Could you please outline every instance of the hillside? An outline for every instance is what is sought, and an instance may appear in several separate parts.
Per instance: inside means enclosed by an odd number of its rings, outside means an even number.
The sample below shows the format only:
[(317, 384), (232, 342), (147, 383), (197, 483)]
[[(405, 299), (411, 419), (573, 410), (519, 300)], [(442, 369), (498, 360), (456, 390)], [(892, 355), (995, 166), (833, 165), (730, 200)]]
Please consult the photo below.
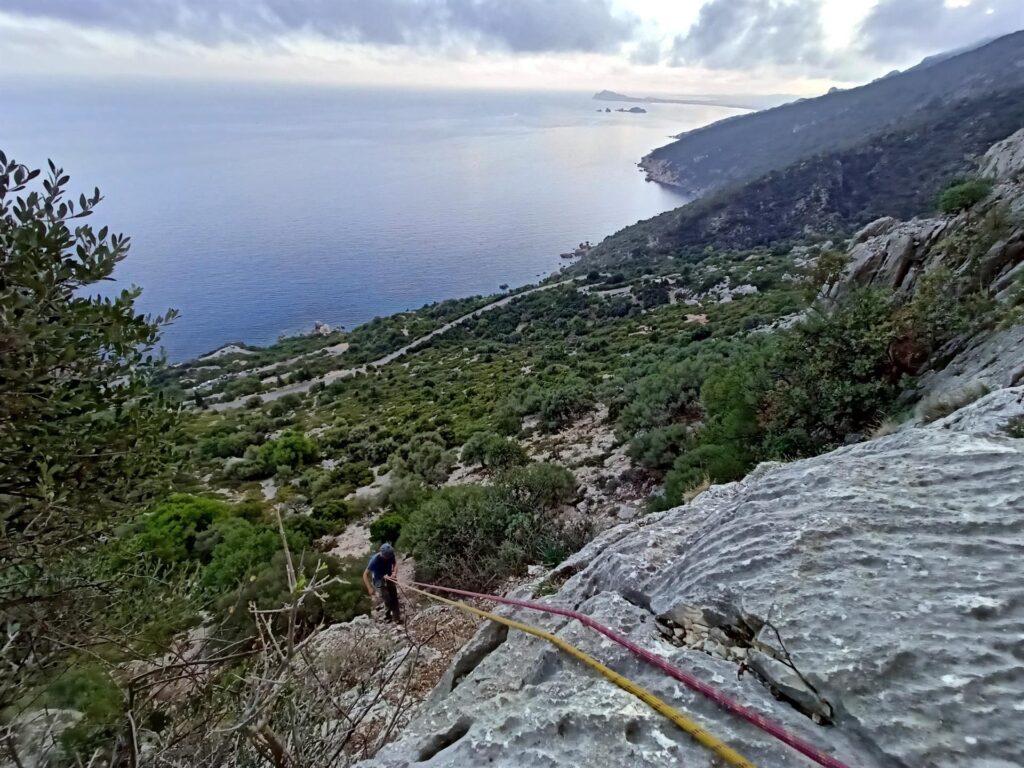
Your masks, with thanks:
[(674, 185), (691, 194), (701, 194), (738, 181), (757, 177), (845, 144), (859, 141), (891, 128), (920, 110), (933, 110), (938, 106), (1024, 86), (1024, 32), (1016, 32), (972, 50), (877, 80), (867, 85), (785, 105), (749, 115), (731, 118), (681, 135), (678, 140), (651, 152), (641, 163), (653, 180)]
[[(860, 768), (1019, 764), (1019, 657), (1024, 620), (1016, 552), (1024, 542), (1024, 440), (1010, 436), (1009, 426), (1024, 419), (1024, 387), (993, 394), (940, 422), (791, 464), (763, 466), (741, 482), (712, 488), (682, 507), (617, 527), (559, 566), (546, 579), (562, 587), (542, 602), (583, 612), (846, 764)], [(540, 639), (515, 631), (485, 645), (485, 629), (454, 664), (464, 672), (456, 684), (442, 685), (397, 742), (363, 765), (377, 768), (491, 766), (495, 768), (574, 768), (580, 765), (681, 765), (703, 768), (725, 764), (662, 716)], [(498, 607), (498, 612), (551, 630), (668, 701), (758, 766), (811, 766), (797, 753), (579, 623), (534, 612)], [(536, 580), (513, 596), (532, 600), (540, 585)]]
[[(128, 240), (72, 218), (61, 202), (69, 178), (55, 166), (46, 177), (0, 155), (0, 238), (6, 251), (0, 306), (11, 354), (0, 359), (1, 594), (9, 640), (0, 651), (0, 738), (21, 765), (348, 766), (379, 754), (378, 765), (597, 765), (652, 761), (710, 765), (707, 753), (642, 706), (536, 642), (485, 624), (477, 620), (405, 593), (402, 626), (385, 623), (362, 579), (369, 554), (384, 541), (396, 544), (398, 577), (491, 593), (523, 593), (578, 607), (856, 766), (1012, 761), (1014, 709), (1020, 703), (1018, 577), (1024, 331), (1024, 133), (1023, 129), (988, 150), (978, 171), (995, 180), (954, 186), (948, 213), (906, 222), (882, 217), (840, 243), (708, 248), (699, 261), (663, 260), (557, 276), (511, 295), (446, 301), (337, 332), (287, 339), (264, 350), (233, 345), (171, 370), (152, 355), (165, 319), (136, 315), (131, 291), (114, 301), (81, 297), (128, 256)], [(765, 765), (796, 765), (792, 754), (571, 625), (541, 622), (667, 698)]]
[(994, 91), (982, 97), (936, 104), (871, 137), (810, 157), (756, 179), (726, 187), (682, 207), (624, 229), (601, 242), (577, 266), (578, 270), (614, 265), (657, 262), (671, 255), (698, 256), (707, 247), (743, 249), (805, 239), (843, 236), (883, 214), (906, 218), (933, 212), (940, 192), (952, 179), (975, 170), (975, 159), (994, 143), (1013, 133), (1024, 121), (1024, 87)]
[[(620, 524), (553, 569), (521, 586), (509, 596), (581, 613), (749, 709), (843, 765), (882, 768), (901, 766), (1015, 765), (1020, 757), (1016, 723), (1022, 689), (1017, 672), (1024, 626), (1016, 553), (1024, 542), (1024, 343), (1020, 313), (1024, 256), (1024, 186), (1017, 180), (1024, 165), (1024, 129), (985, 154), (984, 169), (1001, 179), (993, 194), (967, 213), (909, 223), (881, 218), (857, 234), (845, 264), (837, 265), (821, 290), (838, 315), (857, 290), (873, 289), (900, 301), (892, 321), (912, 320), (916, 343), (937, 332), (923, 365), (932, 370), (912, 382), (901, 398), (906, 404), (916, 384), (929, 393), (906, 423), (877, 425), (873, 436), (847, 435), (846, 446), (800, 461), (762, 463), (737, 482), (714, 485), (678, 507)], [(465, 648), (398, 740), (361, 765), (388, 768), (423, 765), (563, 766), (646, 763), (718, 766), (722, 761), (655, 711), (539, 638), (487, 624)], [(812, 764), (752, 724), (619, 645), (570, 619), (497, 605), (497, 613), (550, 631), (674, 706), (757, 765), (792, 766)], [(826, 390), (860, 403), (868, 391), (836, 380), (817, 391), (791, 369), (773, 373), (805, 408), (818, 408)], [(825, 374), (834, 358), (851, 359), (865, 329), (849, 325), (841, 342), (805, 346)], [(951, 299), (974, 317), (970, 332), (947, 333)], [(985, 299), (1017, 308), (989, 316), (968, 298), (981, 280)], [(755, 416), (762, 423), (782, 404), (769, 398)], [(947, 294), (922, 315), (922, 299)], [(717, 388), (705, 385), (701, 398), (707, 407)]]

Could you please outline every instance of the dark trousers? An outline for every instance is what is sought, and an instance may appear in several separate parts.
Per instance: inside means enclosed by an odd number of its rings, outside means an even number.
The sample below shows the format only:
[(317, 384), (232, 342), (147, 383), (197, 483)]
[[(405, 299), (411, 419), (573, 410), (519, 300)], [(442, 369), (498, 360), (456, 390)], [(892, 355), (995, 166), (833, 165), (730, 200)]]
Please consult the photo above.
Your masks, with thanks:
[(385, 580), (380, 584), (375, 585), (378, 592), (381, 596), (383, 600), (386, 612), (385, 617), (388, 620), (400, 621), (400, 610), (397, 587), (393, 582)]

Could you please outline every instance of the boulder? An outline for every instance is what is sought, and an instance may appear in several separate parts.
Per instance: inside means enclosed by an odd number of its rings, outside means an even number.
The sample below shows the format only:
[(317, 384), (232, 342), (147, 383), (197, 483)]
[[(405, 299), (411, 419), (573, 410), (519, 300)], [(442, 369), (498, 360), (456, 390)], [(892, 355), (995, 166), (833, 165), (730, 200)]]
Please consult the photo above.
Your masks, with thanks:
[[(1024, 387), (996, 391), (942, 420), (789, 464), (761, 465), (743, 481), (711, 488), (686, 505), (609, 529), (555, 570), (548, 579), (565, 582), (550, 602), (579, 609), (853, 766), (1008, 766), (1021, 764), (1020, 728), (1024, 702), (1024, 579), (1019, 562), (1024, 546), (1024, 440), (1011, 437), (1005, 425), (1024, 414)], [(401, 735), (364, 766), (483, 766), (515, 768), (641, 765), (720, 766), (712, 754), (647, 706), (544, 641), (513, 630), (502, 636), (487, 628), (459, 668), (461, 675), (444, 683)], [(500, 609), (558, 634), (685, 712), (760, 766), (811, 766), (804, 757), (572, 620), (525, 611)], [(668, 621), (713, 624), (712, 655), (683, 643)]]
[(858, 244), (866, 241), (872, 238), (887, 234), (899, 223), (897, 219), (889, 216), (885, 216), (870, 222), (855, 234), (852, 239), (851, 244)]

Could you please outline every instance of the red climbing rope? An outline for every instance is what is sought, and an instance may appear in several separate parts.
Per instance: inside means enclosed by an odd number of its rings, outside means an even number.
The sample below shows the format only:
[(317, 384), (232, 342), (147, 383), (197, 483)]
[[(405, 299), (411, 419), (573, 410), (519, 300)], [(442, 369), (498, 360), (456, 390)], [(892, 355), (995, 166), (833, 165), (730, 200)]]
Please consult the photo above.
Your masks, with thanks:
[(435, 585), (416, 582), (408, 582), (418, 587), (559, 615), (575, 619), (612, 640), (680, 682), (710, 699), (724, 709), (747, 721), (791, 747), (820, 765), (829, 768), (850, 768), (842, 762), (789, 732), (784, 728), (725, 695), (696, 677), (681, 670), (664, 659), (585, 615), (577, 611), (529, 601), (478, 593)]

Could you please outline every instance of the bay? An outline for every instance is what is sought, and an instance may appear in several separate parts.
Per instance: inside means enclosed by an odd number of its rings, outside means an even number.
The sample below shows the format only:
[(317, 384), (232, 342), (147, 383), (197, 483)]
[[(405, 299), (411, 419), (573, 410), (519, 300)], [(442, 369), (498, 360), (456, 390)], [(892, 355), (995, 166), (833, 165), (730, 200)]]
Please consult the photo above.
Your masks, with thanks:
[(622, 105), (594, 101), (588, 93), (369, 89), (272, 85), (219, 85), (156, 82), (3, 84), (0, 148), (19, 161), (39, 168), (50, 157), (71, 175), (74, 194), (99, 186), (105, 197), (93, 220), (132, 236), (132, 251), (107, 290), (142, 285), (141, 309), (155, 314), (174, 306), (182, 315), (163, 335), (169, 358), (183, 361), (231, 341), (266, 345), (282, 335), (309, 330), (316, 320), (349, 328), (373, 318), (448, 298), (496, 292), (501, 284), (522, 286), (561, 268), (559, 253), (686, 202), (678, 193), (645, 181), (635, 165), (642, 155), (679, 133), (739, 112), (725, 107), (647, 104), (648, 114), (605, 113)]

